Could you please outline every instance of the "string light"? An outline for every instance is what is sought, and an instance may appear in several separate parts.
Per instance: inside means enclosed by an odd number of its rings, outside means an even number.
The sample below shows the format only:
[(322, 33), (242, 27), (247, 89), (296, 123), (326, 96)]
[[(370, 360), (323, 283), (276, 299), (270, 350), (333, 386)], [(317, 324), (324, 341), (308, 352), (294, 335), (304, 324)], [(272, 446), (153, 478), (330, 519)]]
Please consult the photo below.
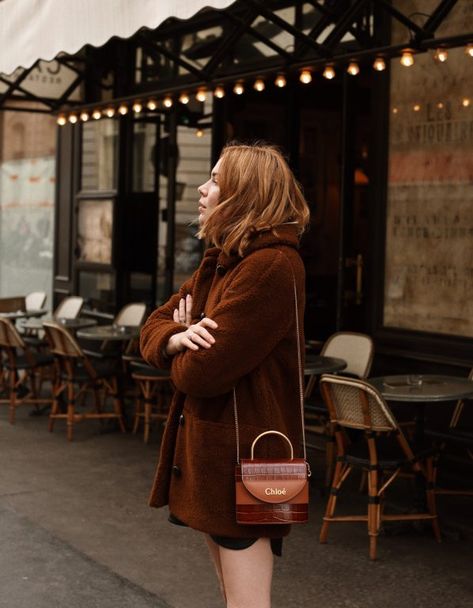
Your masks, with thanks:
[(331, 65), (327, 65), (324, 70), (323, 72), (323, 76), (327, 79), (330, 80), (336, 77), (334, 76), (336, 75), (334, 67)]
[(374, 60), (373, 67), (376, 71), (384, 71), (386, 68), (386, 63), (384, 58), (379, 56)]
[(218, 99), (222, 99), (225, 95), (225, 91), (223, 87), (221, 86), (217, 86), (214, 91), (214, 96), (218, 98)]
[(233, 92), (238, 95), (242, 95), (244, 92), (244, 88), (243, 83), (239, 82), (238, 82), (234, 85)]
[(347, 68), (347, 71), (350, 75), (355, 76), (359, 74), (360, 70), (358, 63), (354, 62), (350, 62), (350, 63)]
[(470, 106), (471, 102), (470, 98), (463, 98), (462, 101), (462, 106), (464, 107), (468, 107)]
[(413, 65), (414, 63), (414, 58), (412, 52), (409, 50), (404, 50), (401, 57), (400, 62), (404, 67), (409, 67)]
[(187, 93), (182, 93), (179, 98), (179, 102), (185, 105), (189, 103), (190, 99)]
[(397, 107), (393, 107), (392, 112), (393, 114), (397, 114), (398, 113), (398, 109)]
[(438, 102), (437, 104), (437, 108), (441, 110), (442, 108), (443, 110), (444, 106), (443, 102)]
[(68, 119), (71, 124), (76, 124), (78, 122), (78, 118), (76, 114), (71, 114)]
[(199, 89), (196, 95), (196, 99), (200, 102), (205, 102), (207, 97), (206, 91), (203, 89)]
[(121, 104), (118, 109), (118, 113), (123, 116), (127, 114), (128, 112), (128, 108), (125, 104)]
[(82, 122), (86, 122), (88, 121), (90, 117), (88, 112), (84, 111), (80, 113), (80, 118)]
[(67, 122), (67, 120), (65, 116), (63, 115), (59, 115), (56, 122), (60, 126), (64, 126)]
[(204, 132), (202, 128), (201, 130), (200, 128), (196, 130), (195, 135), (200, 138), (204, 136)]
[(300, 82), (304, 83), (302, 84), (307, 84), (311, 83), (312, 79), (312, 75), (310, 71), (311, 70), (304, 69), (306, 70), (302, 70), (299, 77)]
[(99, 120), (102, 116), (101, 111), (97, 109), (93, 111), (92, 116), (95, 120)]
[(147, 107), (150, 111), (154, 111), (156, 110), (158, 106), (157, 102), (153, 99), (152, 99), (147, 102)]
[(263, 80), (261, 79), (257, 79), (254, 84), (253, 87), (256, 91), (261, 92), (265, 89), (265, 84)]
[(132, 107), (133, 111), (138, 114), (139, 113), (142, 111), (143, 107), (141, 103), (139, 102), (135, 102)]
[(467, 45), (465, 49), (466, 54), (467, 54), (472, 57), (473, 57), (473, 43), (471, 43)]
[(278, 74), (274, 82), (276, 86), (280, 88), (284, 88), (286, 86), (287, 82), (285, 76), (281, 74)]
[(105, 115), (109, 118), (112, 118), (115, 114), (115, 110), (113, 107), (109, 107), (104, 111)]
[(413, 107), (413, 111), (417, 112), (420, 111), (421, 107), (419, 104), (415, 104)]
[(448, 56), (448, 52), (446, 49), (440, 48), (436, 50), (434, 54), (434, 59), (439, 62), (442, 63), (447, 61)]
[(166, 96), (163, 101), (163, 105), (167, 108), (171, 108), (173, 104), (173, 101), (171, 97), (170, 96)]

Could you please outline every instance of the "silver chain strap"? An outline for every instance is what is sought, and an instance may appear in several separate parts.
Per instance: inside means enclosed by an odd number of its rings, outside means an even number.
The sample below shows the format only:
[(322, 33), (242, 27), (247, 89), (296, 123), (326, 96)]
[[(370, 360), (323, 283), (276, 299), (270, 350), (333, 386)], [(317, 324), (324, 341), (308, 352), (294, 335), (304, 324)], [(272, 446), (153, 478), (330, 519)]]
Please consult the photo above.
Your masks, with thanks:
[[(299, 393), (302, 433), (303, 453), (304, 459), (307, 463), (306, 439), (305, 435), (304, 414), (304, 399), (303, 376), (302, 364), (301, 343), (297, 290), (296, 281), (292, 265), (288, 258), (280, 250), (279, 253), (288, 259), (293, 280), (296, 324), (298, 361), (298, 375)], [(236, 387), (233, 387), (233, 402), (235, 423), (236, 441), (236, 447), (237, 463), (240, 464), (240, 451), (239, 428), (237, 402), (236, 391)], [(308, 464), (308, 474), (310, 477), (310, 468)]]

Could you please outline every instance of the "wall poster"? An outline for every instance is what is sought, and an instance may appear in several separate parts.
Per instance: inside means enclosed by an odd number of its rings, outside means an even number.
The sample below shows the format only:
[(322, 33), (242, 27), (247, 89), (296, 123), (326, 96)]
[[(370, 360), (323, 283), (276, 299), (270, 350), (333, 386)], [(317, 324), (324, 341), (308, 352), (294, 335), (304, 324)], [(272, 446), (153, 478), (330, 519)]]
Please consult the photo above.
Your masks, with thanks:
[[(473, 338), (473, 58), (465, 52), (465, 47), (448, 49), (448, 59), (444, 62), (435, 61), (434, 51), (415, 55), (415, 64), (408, 68), (401, 66), (398, 58), (392, 60), (391, 75), (389, 158), (384, 305), (384, 326)], [(444, 36), (473, 30), (473, 3), (459, 1), (456, 12), (444, 26)], [(425, 12), (426, 2), (417, 1), (412, 9)]]

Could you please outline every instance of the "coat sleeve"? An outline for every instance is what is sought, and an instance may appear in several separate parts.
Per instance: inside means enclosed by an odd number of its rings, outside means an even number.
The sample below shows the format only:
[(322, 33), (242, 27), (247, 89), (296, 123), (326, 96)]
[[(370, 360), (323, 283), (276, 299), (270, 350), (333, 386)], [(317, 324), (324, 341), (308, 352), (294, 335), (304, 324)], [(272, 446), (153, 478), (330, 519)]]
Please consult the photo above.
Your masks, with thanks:
[(187, 327), (180, 323), (176, 323), (173, 319), (173, 310), (178, 307), (180, 299), (188, 294), (192, 294), (192, 290), (195, 274), (191, 278), (182, 285), (178, 293), (174, 294), (166, 303), (157, 309), (149, 316), (142, 329), (140, 335), (140, 348), (142, 356), (149, 364), (159, 368), (169, 368), (173, 357), (169, 357), (164, 354), (164, 349), (172, 335), (185, 331)]
[(268, 263), (259, 251), (242, 261), (239, 272), (225, 290), (219, 303), (209, 316), (218, 323), (218, 328), (210, 331), (217, 342), (209, 349), (201, 348), (197, 351), (187, 350), (175, 356), (172, 363), (172, 374), (173, 382), (179, 390), (195, 397), (213, 397), (230, 391), (239, 379), (257, 367), (271, 352), (281, 339), (286, 336), (294, 315), (294, 298), (292, 273), (286, 260), (282, 259), (283, 255), (277, 255)]

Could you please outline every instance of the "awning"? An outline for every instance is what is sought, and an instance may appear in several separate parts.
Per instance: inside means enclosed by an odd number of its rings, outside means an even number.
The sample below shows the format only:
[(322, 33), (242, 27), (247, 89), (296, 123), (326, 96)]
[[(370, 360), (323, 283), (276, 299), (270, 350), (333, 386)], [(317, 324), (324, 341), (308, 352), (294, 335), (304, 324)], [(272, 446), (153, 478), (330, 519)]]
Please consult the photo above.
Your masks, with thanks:
[(38, 59), (53, 60), (59, 53), (76, 54), (86, 43), (98, 47), (103, 45), (112, 37), (128, 38), (141, 28), (155, 29), (168, 18), (187, 19), (208, 5), (215, 9), (223, 9), (232, 4), (235, 0), (2, 0), (0, 4), (0, 74), (9, 75), (19, 67), (30, 68)]

